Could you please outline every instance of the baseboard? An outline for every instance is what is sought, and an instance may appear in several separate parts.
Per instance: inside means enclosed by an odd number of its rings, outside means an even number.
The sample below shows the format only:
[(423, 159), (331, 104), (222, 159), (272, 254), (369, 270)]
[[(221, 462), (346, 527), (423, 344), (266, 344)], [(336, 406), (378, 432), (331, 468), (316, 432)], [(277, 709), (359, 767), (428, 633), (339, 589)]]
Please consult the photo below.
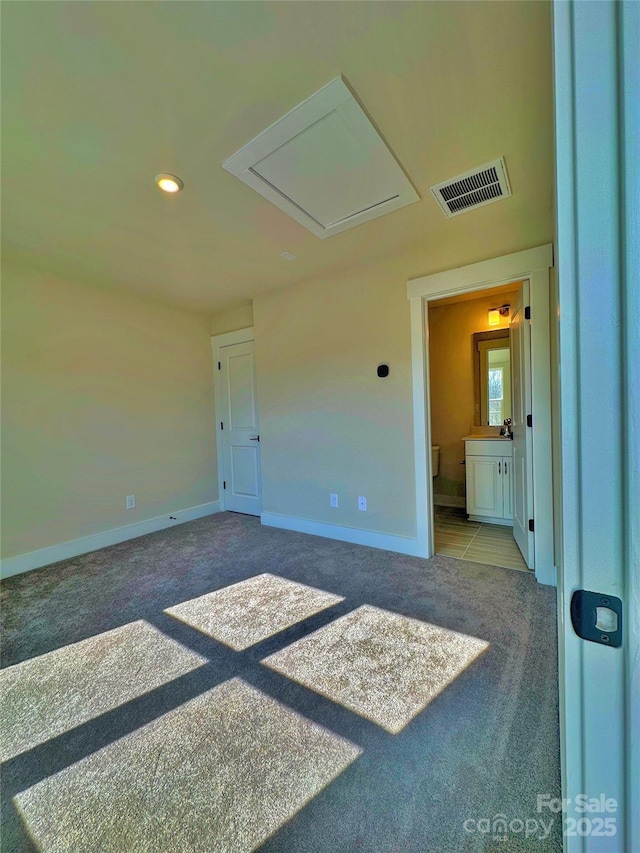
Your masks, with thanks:
[(434, 494), (433, 499), (434, 505), (439, 506), (450, 507), (465, 508), (466, 502), (464, 497)]
[(483, 524), (488, 524), (499, 525), (513, 528), (513, 520), (497, 517), (491, 517), (482, 515), (470, 514), (468, 516), (468, 520)]
[(312, 521), (307, 519), (268, 512), (263, 512), (261, 516), (261, 523), (266, 526), (294, 531), (317, 536), (414, 556), (425, 557), (417, 539), (321, 522)]
[(183, 523), (220, 512), (220, 501), (215, 501), (173, 512), (171, 515), (163, 515), (76, 539), (3, 560), (0, 564), (0, 578), (6, 578), (99, 549)]

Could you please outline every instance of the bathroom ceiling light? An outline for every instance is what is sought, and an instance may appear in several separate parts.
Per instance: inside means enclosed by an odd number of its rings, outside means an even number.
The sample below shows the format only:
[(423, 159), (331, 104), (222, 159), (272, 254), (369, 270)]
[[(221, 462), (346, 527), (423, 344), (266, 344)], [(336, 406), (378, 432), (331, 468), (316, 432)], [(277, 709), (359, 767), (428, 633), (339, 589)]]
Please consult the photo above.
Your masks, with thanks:
[(492, 326), (496, 326), (500, 324), (501, 318), (505, 318), (509, 317), (510, 309), (509, 303), (496, 308), (489, 309), (488, 314), (488, 325)]
[(174, 175), (170, 174), (161, 173), (156, 175), (154, 180), (159, 188), (163, 191), (169, 193), (178, 193), (183, 189), (184, 185), (181, 179)]

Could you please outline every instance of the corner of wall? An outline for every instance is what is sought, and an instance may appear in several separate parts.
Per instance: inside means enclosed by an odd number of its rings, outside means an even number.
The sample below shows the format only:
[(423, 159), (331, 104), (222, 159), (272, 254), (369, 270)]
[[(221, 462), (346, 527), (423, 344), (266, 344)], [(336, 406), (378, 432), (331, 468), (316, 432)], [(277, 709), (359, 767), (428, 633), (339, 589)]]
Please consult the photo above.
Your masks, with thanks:
[(253, 326), (253, 304), (251, 303), (231, 310), (214, 314), (210, 319), (210, 330), (212, 336), (226, 333)]

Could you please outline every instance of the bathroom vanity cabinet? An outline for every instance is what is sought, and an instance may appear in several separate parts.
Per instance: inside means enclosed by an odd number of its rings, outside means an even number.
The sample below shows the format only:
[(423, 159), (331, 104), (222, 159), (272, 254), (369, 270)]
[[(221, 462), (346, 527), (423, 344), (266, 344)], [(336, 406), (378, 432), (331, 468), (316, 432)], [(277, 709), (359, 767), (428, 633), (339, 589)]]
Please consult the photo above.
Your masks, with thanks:
[(479, 521), (512, 526), (513, 522), (512, 494), (513, 490), (512, 457), (512, 445), (510, 440), (499, 437), (474, 437), (465, 439), (466, 493), (466, 508), (469, 519)]

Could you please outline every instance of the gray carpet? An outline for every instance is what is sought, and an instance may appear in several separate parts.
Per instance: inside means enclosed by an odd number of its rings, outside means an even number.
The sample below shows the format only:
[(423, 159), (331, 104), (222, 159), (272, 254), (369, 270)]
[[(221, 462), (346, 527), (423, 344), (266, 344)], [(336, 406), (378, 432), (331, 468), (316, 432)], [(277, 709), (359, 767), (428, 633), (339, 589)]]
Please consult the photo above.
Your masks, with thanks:
[(538, 586), (531, 575), (443, 556), (428, 561), (260, 526), (258, 519), (227, 513), (186, 524), (7, 580), (2, 585), (2, 820), (2, 851), (109, 851), (185, 851), (289, 853), (458, 853), (462, 851), (561, 851), (562, 826), (536, 810), (537, 794), (560, 796), (557, 694), (555, 590)]

